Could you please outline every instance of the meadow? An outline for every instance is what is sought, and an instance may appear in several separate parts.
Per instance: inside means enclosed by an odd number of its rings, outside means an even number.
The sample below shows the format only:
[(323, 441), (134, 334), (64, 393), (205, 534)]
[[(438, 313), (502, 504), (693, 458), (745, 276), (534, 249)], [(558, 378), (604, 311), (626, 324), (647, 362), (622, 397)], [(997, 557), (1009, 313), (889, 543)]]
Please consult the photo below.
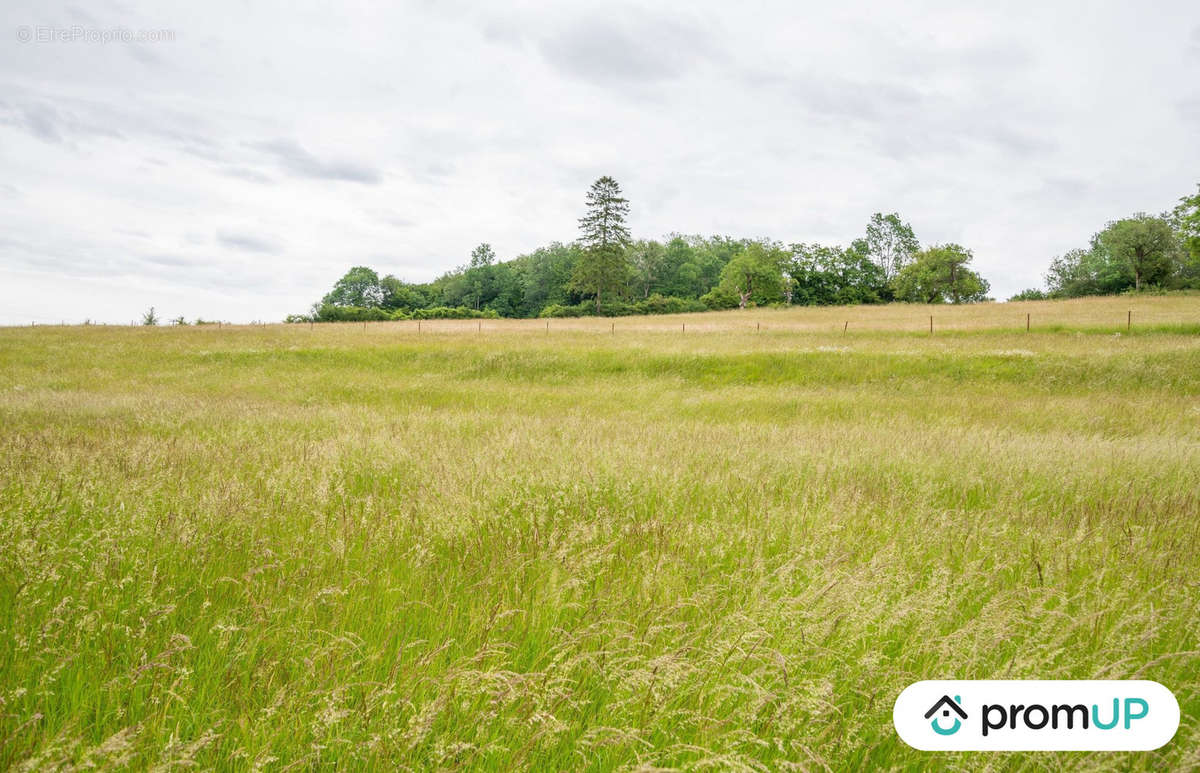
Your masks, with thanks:
[[(1181, 770), (1200, 768), (1200, 295), (999, 304), (760, 310), (639, 318), (154, 328), (86, 326), (0, 328), (0, 769), (565, 769), (822, 770), (896, 769)], [(891, 706), (904, 685), (923, 678), (1151, 678), (1174, 690), (1184, 719), (1169, 745), (1144, 753), (934, 754), (910, 750), (893, 732)]]

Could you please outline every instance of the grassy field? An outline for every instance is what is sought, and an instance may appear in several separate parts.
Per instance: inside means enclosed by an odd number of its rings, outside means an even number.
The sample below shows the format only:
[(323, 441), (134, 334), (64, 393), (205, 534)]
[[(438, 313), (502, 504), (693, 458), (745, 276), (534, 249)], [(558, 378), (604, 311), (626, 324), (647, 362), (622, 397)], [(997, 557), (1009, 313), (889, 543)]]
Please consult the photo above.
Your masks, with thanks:
[[(887, 768), (1198, 769), (1200, 754), (1200, 296), (970, 306), (805, 309), (608, 320), (494, 321), (195, 328), (40, 327), (0, 329), (0, 769), (181, 766), (227, 769), (840, 769)], [(1184, 715), (1176, 740), (1154, 753), (940, 755), (911, 751), (893, 733), (890, 708), (902, 687), (921, 678), (1137, 678), (1155, 679), (1175, 691)]]

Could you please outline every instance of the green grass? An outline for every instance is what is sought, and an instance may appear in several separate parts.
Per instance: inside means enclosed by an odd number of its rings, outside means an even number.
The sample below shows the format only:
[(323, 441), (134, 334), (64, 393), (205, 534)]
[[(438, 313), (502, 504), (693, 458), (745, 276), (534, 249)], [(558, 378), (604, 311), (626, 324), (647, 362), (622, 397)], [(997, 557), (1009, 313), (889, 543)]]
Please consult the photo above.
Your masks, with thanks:
[[(0, 769), (196, 765), (222, 769), (598, 769), (645, 767), (704, 769), (1193, 769), (1200, 759), (1200, 299), (1139, 299), (1132, 332), (1104, 322), (1118, 305), (1030, 304), (1054, 320), (1031, 333), (986, 321), (1008, 307), (963, 309), (932, 337), (899, 320), (908, 308), (736, 313), (644, 320), (577, 320), (545, 334), (543, 322), (442, 323), (421, 333), (406, 324), (156, 329), (87, 327), (0, 329)], [(1172, 688), (1184, 713), (1177, 738), (1156, 753), (927, 754), (907, 748), (892, 731), (891, 706), (903, 686), (922, 678), (1149, 678)]]

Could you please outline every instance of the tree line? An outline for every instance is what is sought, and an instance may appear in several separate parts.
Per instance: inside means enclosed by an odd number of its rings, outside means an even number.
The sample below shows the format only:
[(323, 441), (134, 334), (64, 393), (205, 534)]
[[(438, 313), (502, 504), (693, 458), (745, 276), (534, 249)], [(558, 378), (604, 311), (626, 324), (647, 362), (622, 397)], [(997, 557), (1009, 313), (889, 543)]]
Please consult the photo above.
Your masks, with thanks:
[(1087, 246), (1070, 250), (1052, 260), (1045, 275), (1045, 289), (1033, 288), (1014, 295), (1010, 300), (1033, 300), (1051, 298), (1066, 298), (1134, 292), (1200, 289), (1200, 184), (1196, 195), (1182, 197), (1173, 210), (1156, 215), (1141, 213), (1107, 223), (1103, 229), (1093, 235)]
[(964, 303), (988, 300), (989, 283), (971, 268), (972, 251), (955, 243), (921, 246), (911, 226), (896, 213), (872, 215), (863, 235), (847, 246), (803, 243), (785, 244), (774, 240), (671, 234), (662, 240), (633, 239), (627, 225), (629, 203), (612, 177), (596, 179), (587, 193), (578, 239), (569, 243), (555, 242), (507, 261), (499, 261), (487, 242), (474, 248), (467, 263), (427, 283), (411, 283), (364, 266), (352, 267), (307, 314), (288, 316), (290, 322), (493, 317), (552, 317), (670, 313), (765, 306), (863, 304), (905, 301), (924, 303)]

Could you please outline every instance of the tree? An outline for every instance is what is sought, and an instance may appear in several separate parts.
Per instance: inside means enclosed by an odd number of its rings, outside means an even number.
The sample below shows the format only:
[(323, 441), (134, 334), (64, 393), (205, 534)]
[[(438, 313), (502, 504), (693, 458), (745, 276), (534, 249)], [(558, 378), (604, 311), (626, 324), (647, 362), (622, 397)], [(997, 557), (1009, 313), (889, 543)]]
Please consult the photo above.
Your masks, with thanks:
[(766, 242), (752, 242), (728, 262), (722, 272), (718, 289), (725, 294), (735, 294), (739, 308), (745, 308), (750, 301), (760, 304), (782, 301), (784, 291), (783, 270), (786, 254), (777, 244)]
[(640, 240), (633, 243), (630, 249), (630, 260), (633, 270), (637, 293), (643, 299), (650, 297), (652, 287), (656, 288), (666, 266), (666, 254), (662, 244), (653, 240)]
[(875, 213), (871, 218), (866, 230), (865, 248), (867, 256), (881, 268), (886, 282), (891, 282), (912, 259), (913, 254), (919, 249), (919, 243), (910, 225), (902, 221), (897, 213), (887, 214)]
[(1171, 212), (1171, 222), (1175, 229), (1181, 249), (1180, 264), (1174, 284), (1181, 287), (1200, 287), (1200, 185), (1197, 192), (1194, 196), (1181, 198), (1179, 205)]
[(1127, 267), (1133, 275), (1134, 290), (1140, 290), (1143, 284), (1161, 284), (1171, 276), (1177, 249), (1175, 234), (1167, 220), (1139, 213), (1132, 217), (1110, 223), (1097, 237), (1099, 243), (1114, 260)]
[(572, 283), (577, 290), (586, 294), (594, 294), (597, 313), (601, 310), (602, 297), (605, 291), (616, 294), (625, 289), (630, 273), (626, 250), (631, 240), (630, 234), (625, 222), (629, 211), (628, 200), (622, 197), (618, 183), (610, 176), (603, 176), (593, 183), (586, 197), (587, 213), (579, 220), (582, 254), (576, 266)]
[(382, 308), (393, 311), (398, 310), (411, 311), (418, 308), (426, 308), (429, 304), (429, 300), (423, 291), (421, 286), (406, 283), (394, 276), (389, 274), (380, 280), (380, 284), (384, 292), (384, 297), (381, 303)]
[(1200, 259), (1200, 184), (1196, 195), (1181, 198), (1179, 203), (1173, 211), (1171, 217), (1182, 244), (1192, 259)]
[(155, 308), (152, 305), (143, 315), (141, 324), (147, 326), (155, 326), (159, 324), (159, 320), (156, 314)]
[(470, 306), (477, 310), (492, 299), (495, 294), (493, 286), (494, 282), (493, 269), (495, 254), (489, 243), (480, 243), (471, 253), (469, 264), (464, 272), (463, 282), (464, 295)]
[(892, 283), (895, 295), (899, 300), (921, 303), (960, 303), (986, 300), (989, 283), (979, 275), (967, 267), (973, 258), (972, 252), (958, 244), (934, 245), (914, 255), (912, 262), (901, 270)]
[(469, 268), (477, 268), (491, 266), (495, 261), (495, 253), (489, 243), (482, 243), (472, 250)]
[(1088, 249), (1073, 249), (1052, 260), (1045, 277), (1050, 297), (1076, 297), (1119, 293), (1133, 286), (1134, 280), (1128, 265), (1114, 258), (1100, 239), (1100, 234), (1095, 234)]
[(882, 301), (886, 289), (882, 269), (858, 249), (802, 243), (791, 245), (792, 257), (787, 269), (796, 283), (795, 302), (802, 305), (876, 303)]
[(577, 244), (565, 245), (558, 241), (515, 260), (524, 268), (523, 295), (521, 307), (524, 316), (537, 317), (545, 307), (552, 305), (568, 305), (576, 300), (571, 298), (571, 280), (581, 255), (581, 249)]
[(368, 308), (377, 308), (382, 306), (386, 293), (376, 272), (368, 267), (358, 266), (351, 269), (340, 279), (335, 284), (332, 290), (322, 300), (321, 305)]

